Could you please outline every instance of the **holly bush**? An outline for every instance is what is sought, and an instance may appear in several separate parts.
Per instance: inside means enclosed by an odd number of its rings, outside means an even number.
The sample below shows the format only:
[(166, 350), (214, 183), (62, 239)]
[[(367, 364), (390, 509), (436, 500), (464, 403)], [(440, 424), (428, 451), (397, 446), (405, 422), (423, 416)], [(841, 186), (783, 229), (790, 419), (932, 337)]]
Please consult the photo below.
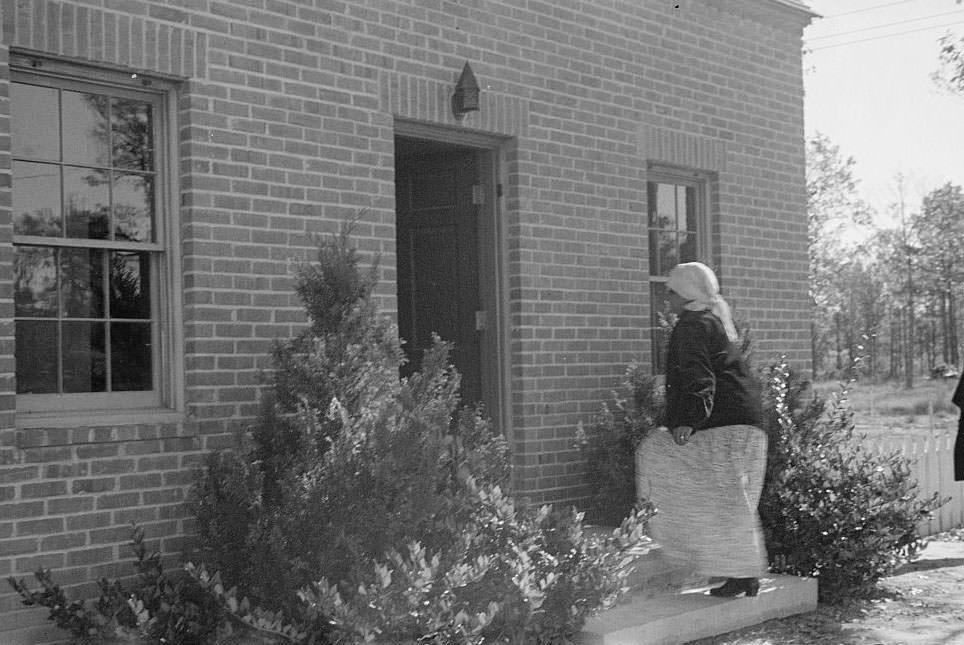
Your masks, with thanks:
[(873, 593), (877, 582), (916, 554), (924, 544), (916, 526), (944, 503), (939, 494), (922, 492), (910, 471), (910, 460), (898, 451), (880, 455), (871, 452), (856, 433), (852, 414), (845, 402), (850, 383), (845, 383), (830, 402), (816, 398), (804, 402), (805, 386), (795, 378), (784, 360), (765, 369), (764, 406), (770, 438), (767, 477), (760, 507), (773, 572), (817, 577), (820, 600), (829, 604)]
[(600, 414), (595, 417), (588, 428), (580, 424), (577, 433), (577, 441), (585, 456), (592, 497), (587, 506), (587, 517), (591, 522), (616, 527), (637, 505), (635, 478), (635, 452), (641, 441), (658, 426), (663, 411), (663, 391), (657, 378), (653, 376), (638, 363), (632, 363), (625, 370), (620, 390), (613, 393), (612, 403), (604, 404)]

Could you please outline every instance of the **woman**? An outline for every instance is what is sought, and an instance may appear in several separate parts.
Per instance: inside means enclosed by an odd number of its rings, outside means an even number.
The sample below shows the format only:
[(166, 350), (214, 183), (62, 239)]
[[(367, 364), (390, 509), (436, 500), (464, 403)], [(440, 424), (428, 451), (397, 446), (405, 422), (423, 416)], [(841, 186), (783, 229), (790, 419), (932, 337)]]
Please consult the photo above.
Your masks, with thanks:
[(637, 451), (637, 493), (655, 503), (658, 512), (651, 522), (652, 537), (661, 545), (667, 556), (692, 563), (703, 576), (728, 578), (724, 584), (709, 591), (717, 597), (755, 596), (759, 589), (759, 577), (767, 571), (767, 558), (757, 510), (765, 472), (768, 439), (761, 425), (760, 385), (743, 360), (729, 306), (720, 295), (716, 275), (704, 264), (692, 262), (675, 266), (668, 275), (669, 304), (679, 318), (669, 340), (666, 376), (666, 427), (651, 434)]

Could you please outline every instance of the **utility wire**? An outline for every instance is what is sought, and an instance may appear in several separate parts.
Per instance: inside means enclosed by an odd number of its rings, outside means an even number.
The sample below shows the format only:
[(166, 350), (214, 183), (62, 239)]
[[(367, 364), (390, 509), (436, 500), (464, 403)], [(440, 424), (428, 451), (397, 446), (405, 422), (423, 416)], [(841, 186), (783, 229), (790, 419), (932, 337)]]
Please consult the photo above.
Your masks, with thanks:
[(816, 47), (804, 47), (810, 51), (820, 51), (833, 48), (861, 43), (883, 39), (897, 37), (904, 35), (938, 28), (955, 26), (964, 23), (964, 16), (958, 21), (903, 31), (860, 39), (846, 42), (823, 45)]
[(868, 31), (926, 20), (951, 15), (957, 14), (961, 15), (961, 9), (957, 9), (951, 11), (915, 18), (898, 21), (852, 30), (805, 39), (809, 42), (820, 40), (830, 39)]
[(860, 9), (833, 15), (826, 16), (827, 19), (831, 19), (843, 16), (853, 15), (854, 14), (877, 10), (884, 8), (917, 1), (918, 0), (897, 0), (897, 1), (886, 4)]

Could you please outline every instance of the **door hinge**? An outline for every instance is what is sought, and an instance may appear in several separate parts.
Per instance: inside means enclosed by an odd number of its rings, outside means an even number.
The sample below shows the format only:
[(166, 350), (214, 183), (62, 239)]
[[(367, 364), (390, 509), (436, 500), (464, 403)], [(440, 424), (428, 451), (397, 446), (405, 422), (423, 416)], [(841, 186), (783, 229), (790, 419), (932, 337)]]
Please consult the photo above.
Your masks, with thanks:
[(476, 331), (481, 331), (487, 329), (487, 320), (486, 311), (475, 311), (475, 327)]
[(503, 195), (503, 185), (499, 182), (496, 186), (496, 196), (500, 199)]
[(483, 205), (485, 202), (485, 194), (484, 187), (481, 185), (477, 184), (472, 186), (472, 201), (473, 205)]

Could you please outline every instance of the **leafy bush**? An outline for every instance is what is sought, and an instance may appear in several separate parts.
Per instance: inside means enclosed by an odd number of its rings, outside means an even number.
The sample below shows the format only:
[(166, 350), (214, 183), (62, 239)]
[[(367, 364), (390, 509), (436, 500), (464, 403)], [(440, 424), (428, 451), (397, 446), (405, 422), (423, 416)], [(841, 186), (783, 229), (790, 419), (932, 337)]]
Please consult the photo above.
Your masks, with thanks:
[(585, 455), (589, 476), (588, 480), (593, 495), (586, 511), (589, 521), (609, 526), (616, 526), (629, 515), (637, 503), (635, 484), (635, 455), (638, 445), (659, 423), (663, 408), (663, 391), (657, 378), (648, 373), (639, 363), (633, 363), (626, 369), (622, 383), (622, 392), (613, 392), (613, 402), (605, 405), (588, 430), (580, 424), (577, 434), (577, 440)]
[[(273, 352), (274, 368), (259, 421), (239, 437), (234, 450), (212, 454), (193, 491), (192, 502), (207, 562), (252, 601), (244, 607), (222, 594), (221, 603), (250, 624), (286, 625), (307, 641), (342, 640), (377, 634), (386, 640), (433, 639), (443, 643), (450, 634), (558, 634), (577, 630), (588, 613), (609, 601), (618, 587), (621, 541), (601, 542), (581, 534), (581, 519), (562, 511), (535, 511), (504, 497), (509, 475), (508, 447), (479, 409), (459, 406), (459, 375), (449, 362), (450, 346), (437, 338), (421, 360), (420, 370), (401, 380), (399, 373), (405, 359), (393, 323), (380, 315), (372, 297), (376, 272), (359, 270), (359, 258), (350, 245), (350, 227), (320, 241), (316, 262), (300, 267), (296, 283), (310, 323), (300, 336), (278, 344)], [(641, 513), (626, 530), (640, 540)], [(417, 593), (401, 582), (431, 581)], [(383, 572), (390, 570), (395, 583), (383, 585)], [(539, 607), (532, 605), (538, 580)], [(454, 605), (471, 615), (467, 623)]]
[(337, 627), (334, 643), (353, 643), (358, 641), (457, 643), (510, 642), (563, 643), (579, 630), (589, 614), (612, 603), (622, 591), (632, 558), (623, 555), (626, 550), (645, 541), (640, 531), (650, 514), (643, 509), (606, 538), (584, 535), (579, 514), (554, 512), (547, 508), (520, 507), (497, 486), (477, 486), (469, 481), (467, 498), (452, 520), (463, 530), (454, 543), (432, 553), (413, 540), (404, 552), (390, 550), (385, 561), (376, 561), (370, 574), (357, 589), (330, 584), (324, 579), (301, 594), (311, 611), (330, 616)]
[(923, 547), (916, 525), (944, 503), (937, 492), (921, 498), (918, 483), (912, 478), (908, 459), (898, 452), (877, 456), (862, 445), (860, 436), (855, 436), (852, 415), (846, 405), (847, 384), (829, 405), (818, 398), (802, 405), (803, 385), (792, 376), (785, 362), (769, 367), (764, 403), (770, 440), (768, 471), (760, 508), (773, 572), (818, 577), (820, 601), (831, 603), (872, 593), (879, 578), (886, 577)]
[(121, 583), (102, 579), (98, 582), (102, 593), (93, 605), (81, 600), (68, 600), (63, 590), (53, 580), (49, 569), (40, 569), (34, 574), (42, 589), (31, 591), (24, 580), (8, 579), (26, 606), (42, 606), (50, 609), (50, 619), (80, 642), (89, 643), (122, 642), (150, 642), (190, 644), (214, 642), (224, 615), (218, 600), (186, 575), (170, 576), (165, 573), (158, 553), (147, 553), (142, 529), (135, 528), (132, 537), (132, 548), (136, 558), (135, 566), (139, 579), (131, 592), (126, 591)]
[(34, 575), (42, 589), (31, 590), (24, 579), (8, 578), (8, 582), (20, 596), (24, 605), (30, 607), (47, 607), (50, 611), (48, 618), (60, 628), (71, 634), (78, 642), (87, 643), (109, 642), (127, 632), (129, 628), (136, 627), (136, 618), (123, 590), (119, 585), (110, 583), (105, 579), (98, 581), (102, 593), (92, 608), (83, 600), (69, 600), (61, 587), (54, 582), (49, 569), (38, 569)]

